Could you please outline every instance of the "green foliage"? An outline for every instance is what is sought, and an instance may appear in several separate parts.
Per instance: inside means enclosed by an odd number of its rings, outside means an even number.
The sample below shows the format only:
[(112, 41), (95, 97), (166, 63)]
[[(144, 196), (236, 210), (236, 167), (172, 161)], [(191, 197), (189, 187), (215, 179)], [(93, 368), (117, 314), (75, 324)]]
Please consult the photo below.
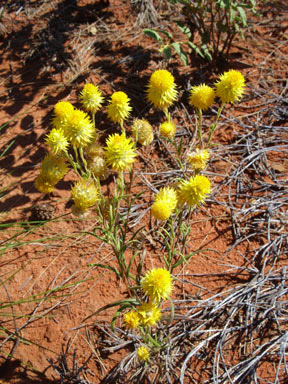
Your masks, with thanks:
[[(203, 59), (211, 62), (221, 57), (228, 57), (233, 41), (238, 34), (244, 40), (244, 33), (247, 28), (248, 12), (256, 14), (256, 0), (248, 0), (244, 1), (238, 0), (219, 0), (215, 1), (211, 0), (207, 1), (171, 0), (167, 0), (175, 6), (176, 18), (173, 22), (183, 35), (183, 39), (180, 40), (174, 37), (172, 33), (162, 29), (144, 29), (144, 33), (151, 38), (157, 41), (160, 45), (159, 51), (163, 53), (165, 59), (170, 60), (173, 50), (178, 54), (184, 65), (188, 65), (189, 60), (189, 51), (193, 51)], [(184, 20), (179, 22), (179, 17)]]

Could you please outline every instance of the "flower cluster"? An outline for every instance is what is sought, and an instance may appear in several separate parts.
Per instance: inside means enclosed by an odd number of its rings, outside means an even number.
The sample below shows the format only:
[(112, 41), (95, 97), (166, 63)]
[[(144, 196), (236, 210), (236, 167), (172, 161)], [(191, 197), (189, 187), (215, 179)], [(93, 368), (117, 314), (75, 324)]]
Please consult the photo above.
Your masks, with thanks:
[(173, 188), (169, 187), (165, 187), (161, 188), (158, 194), (157, 193), (154, 199), (154, 202), (151, 208), (151, 212), (154, 217), (159, 220), (166, 220), (171, 216), (177, 205), (177, 193)]
[[(152, 327), (158, 323), (161, 318), (161, 308), (160, 310), (161, 301), (169, 299), (172, 293), (173, 288), (172, 283), (172, 276), (168, 270), (161, 268), (155, 268), (157, 269), (152, 269), (145, 274), (141, 281), (141, 288), (144, 295), (148, 297), (149, 301), (142, 303), (134, 309), (124, 314), (123, 319), (124, 319), (125, 327), (130, 330), (137, 330), (140, 326), (144, 328), (148, 327)], [(147, 361), (150, 355), (146, 346), (141, 348), (145, 348), (145, 356), (148, 358), (141, 357), (144, 353), (144, 349), (140, 349), (141, 355), (137, 352), (140, 361)]]
[(178, 92), (175, 84), (173, 75), (169, 71), (165, 70), (156, 70), (151, 76), (149, 81), (147, 94), (147, 98), (150, 103), (157, 109), (166, 110), (177, 100)]

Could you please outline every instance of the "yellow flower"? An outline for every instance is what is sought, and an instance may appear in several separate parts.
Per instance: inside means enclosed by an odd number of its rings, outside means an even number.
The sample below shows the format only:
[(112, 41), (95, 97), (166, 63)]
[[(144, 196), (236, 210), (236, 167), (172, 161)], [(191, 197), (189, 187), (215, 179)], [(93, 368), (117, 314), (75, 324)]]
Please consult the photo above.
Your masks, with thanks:
[(88, 145), (92, 140), (95, 134), (95, 130), (91, 121), (88, 115), (84, 112), (80, 110), (76, 109), (73, 113), (68, 119), (67, 124), (66, 134), (68, 139), (73, 146), (80, 147), (84, 147)]
[(173, 138), (176, 132), (176, 126), (174, 122), (172, 121), (164, 121), (160, 126), (160, 134), (165, 137), (168, 138)]
[(169, 271), (163, 268), (156, 268), (158, 269), (153, 269), (147, 272), (141, 281), (141, 287), (144, 293), (151, 298), (152, 301), (159, 303), (161, 299), (165, 300), (169, 298), (172, 292), (172, 278)]
[(70, 102), (66, 101), (59, 101), (54, 107), (54, 116), (52, 122), (53, 126), (57, 128), (61, 128), (65, 130), (66, 123), (68, 118), (73, 114), (74, 108), (72, 104)]
[(153, 141), (154, 137), (153, 131), (152, 127), (148, 121), (144, 119), (134, 119), (133, 123), (131, 127), (131, 131), (132, 135), (135, 139), (138, 142), (142, 145), (147, 145), (151, 143)]
[(135, 150), (135, 145), (131, 139), (126, 137), (124, 133), (120, 135), (118, 134), (110, 135), (106, 141), (106, 145), (107, 145), (104, 149), (104, 157), (108, 165), (117, 171), (130, 170), (133, 163), (134, 163), (136, 155)]
[(120, 92), (114, 92), (111, 97), (110, 103), (107, 108), (107, 112), (109, 119), (115, 123), (117, 123), (122, 124), (127, 117), (129, 117), (129, 115), (132, 109), (130, 105), (129, 104), (130, 99), (128, 97), (124, 92), (118, 91)]
[(76, 207), (83, 212), (87, 211), (89, 207), (93, 206), (98, 200), (99, 198), (99, 193), (98, 189), (93, 180), (79, 179), (81, 180), (77, 181), (71, 189), (71, 195), (73, 200)]
[(190, 206), (198, 205), (199, 203), (204, 202), (205, 196), (211, 192), (211, 185), (210, 181), (206, 176), (196, 175), (191, 177), (189, 181), (183, 180), (180, 183), (178, 191), (178, 200), (180, 204), (186, 203)]
[(190, 164), (193, 170), (194, 170), (198, 171), (203, 170), (206, 168), (208, 161), (210, 157), (209, 151), (205, 150), (199, 150), (197, 147), (196, 150), (190, 153), (188, 153), (187, 158), (187, 160)]
[(166, 109), (173, 104), (173, 102), (177, 100), (178, 93), (174, 81), (174, 77), (169, 71), (165, 70), (156, 70), (151, 76), (149, 81), (147, 95), (148, 101), (152, 103), (155, 108), (162, 110)]
[(104, 158), (100, 156), (95, 156), (92, 160), (88, 160), (88, 167), (94, 176), (99, 177), (100, 180), (106, 180), (109, 175), (109, 171), (108, 169)]
[(161, 310), (153, 303), (143, 303), (137, 308), (137, 312), (140, 320), (141, 325), (146, 326), (152, 326), (154, 325), (160, 320), (161, 316)]
[(127, 312), (129, 313), (124, 314), (124, 318), (125, 326), (127, 329), (137, 329), (139, 325), (140, 321), (139, 317), (137, 312), (133, 311)]
[(241, 98), (244, 94), (245, 82), (244, 76), (239, 71), (231, 70), (219, 76), (219, 81), (215, 83), (216, 89), (216, 95), (220, 98), (223, 103), (228, 102), (233, 103)]
[(137, 349), (137, 356), (139, 360), (140, 361), (141, 361), (145, 362), (149, 360), (150, 354), (148, 348), (146, 346), (142, 346)]
[(93, 160), (94, 157), (103, 157), (104, 151), (103, 147), (100, 145), (95, 141), (91, 143), (86, 147), (85, 148), (85, 156)]
[(172, 188), (168, 187), (165, 187), (160, 189), (159, 193), (155, 196), (154, 202), (151, 208), (151, 212), (154, 217), (159, 220), (167, 220), (171, 215), (175, 209), (177, 205), (177, 195), (176, 191)]
[(43, 177), (44, 176), (40, 174), (36, 179), (34, 183), (35, 186), (38, 191), (44, 193), (49, 193), (53, 191), (54, 189), (54, 183), (53, 185)]
[(98, 87), (92, 84), (85, 84), (82, 91), (80, 93), (80, 99), (83, 106), (86, 110), (87, 111), (93, 113), (93, 114), (100, 109), (104, 100), (104, 97), (103, 97), (101, 92)]
[(69, 143), (64, 133), (63, 129), (61, 129), (53, 128), (50, 132), (46, 137), (46, 144), (48, 145), (49, 149), (52, 154), (56, 155), (62, 152), (66, 152), (68, 147)]
[(209, 108), (214, 102), (215, 96), (215, 91), (210, 87), (204, 84), (200, 84), (202, 85), (192, 87), (191, 92), (190, 90), (189, 104), (193, 106), (198, 109), (205, 110)]
[(51, 154), (47, 154), (44, 158), (41, 163), (40, 170), (40, 175), (42, 175), (42, 178), (46, 180), (49, 184), (54, 185), (56, 185), (64, 176), (67, 172), (68, 168), (64, 158), (58, 157), (57, 157)]

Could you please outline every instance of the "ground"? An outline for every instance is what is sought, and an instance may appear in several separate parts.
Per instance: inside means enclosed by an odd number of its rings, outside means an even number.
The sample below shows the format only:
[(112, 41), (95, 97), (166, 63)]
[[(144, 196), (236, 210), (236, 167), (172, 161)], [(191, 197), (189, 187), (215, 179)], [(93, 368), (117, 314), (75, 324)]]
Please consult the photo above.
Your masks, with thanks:
[[(97, 84), (107, 99), (114, 91), (125, 91), (131, 99), (134, 117), (146, 117), (156, 130), (163, 116), (149, 107), (145, 100), (145, 89), (150, 76), (157, 68), (164, 68), (172, 72), (180, 92), (179, 99), (171, 112), (177, 126), (176, 140), (183, 140), (184, 148), (193, 147), (197, 138), (194, 113), (187, 101), (191, 86), (204, 82), (212, 84), (220, 73), (229, 69), (239, 70), (245, 76), (247, 87), (243, 100), (226, 108), (215, 135), (210, 164), (205, 174), (212, 180), (213, 190), (205, 205), (193, 212), (189, 222), (191, 229), (186, 253), (196, 252), (194, 256), (175, 270), (174, 304), (182, 314), (198, 307), (197, 317), (207, 331), (225, 329), (220, 338), (231, 337), (232, 342), (225, 344), (224, 357), (215, 342), (214, 369), (223, 358), (234, 383), (284, 383), (288, 373), (284, 370), (285, 348), (287, 341), (287, 188), (287, 122), (288, 118), (287, 95), (287, 7), (280, 2), (259, 3), (260, 16), (249, 19), (244, 42), (240, 37), (235, 40), (228, 60), (210, 64), (191, 53), (187, 66), (175, 54), (168, 62), (158, 50), (157, 42), (145, 36), (137, 14), (129, 2), (61, 1), (16, 1), (5, 8), (1, 19), (1, 46), (0, 87), (1, 108), (0, 169), (1, 252), (0, 375), (3, 383), (90, 383), (113, 382), (110, 372), (131, 350), (114, 346), (115, 340), (102, 338), (115, 312), (115, 307), (93, 315), (99, 308), (127, 297), (127, 288), (110, 270), (101, 268), (95, 264), (116, 266), (112, 251), (92, 234), (98, 224), (95, 209), (83, 220), (71, 214), (70, 187), (76, 176), (70, 171), (53, 192), (45, 196), (36, 190), (34, 182), (46, 151), (45, 136), (50, 130), (53, 107), (61, 99), (79, 105), (78, 95), (86, 82)], [(155, 191), (180, 176), (173, 146), (157, 136), (148, 147), (138, 147), (133, 193), (145, 192), (138, 200), (130, 230), (143, 226), (139, 249), (144, 258), (144, 269), (162, 266), (163, 243), (159, 235), (160, 224), (151, 219), (150, 209)], [(198, 340), (191, 338), (190, 346), (182, 340), (177, 376), (182, 375), (181, 367), (187, 368), (183, 382), (199, 383), (210, 382), (211, 364), (200, 352), (190, 359), (189, 352), (204, 338), (202, 333)], [(102, 141), (118, 128), (108, 123), (104, 110), (95, 117)], [(159, 22), (170, 28), (171, 5), (155, 4)], [(114, 173), (101, 185), (106, 196), (112, 193), (115, 177)], [(237, 330), (245, 323), (247, 327), (238, 341), (228, 326), (230, 321)], [(257, 322), (257, 335), (252, 344), (247, 333), (252, 332), (247, 323)], [(52, 217), (39, 223), (39, 205), (42, 216), (46, 212), (43, 203), (51, 210)], [(81, 372), (73, 377), (73, 353), (79, 367), (89, 360)], [(214, 119), (215, 113), (213, 109), (205, 114), (206, 127)], [(179, 335), (177, 322), (171, 329), (171, 335)], [(117, 382), (125, 382), (118, 370)], [(209, 324), (210, 311), (217, 314)], [(236, 365), (244, 360), (248, 369)], [(234, 351), (230, 344), (243, 345)], [(224, 375), (217, 383), (228, 382)], [(256, 370), (252, 375), (249, 369), (249, 364)], [(192, 332), (191, 321), (185, 325)], [(236, 314), (234, 309), (245, 303)]]

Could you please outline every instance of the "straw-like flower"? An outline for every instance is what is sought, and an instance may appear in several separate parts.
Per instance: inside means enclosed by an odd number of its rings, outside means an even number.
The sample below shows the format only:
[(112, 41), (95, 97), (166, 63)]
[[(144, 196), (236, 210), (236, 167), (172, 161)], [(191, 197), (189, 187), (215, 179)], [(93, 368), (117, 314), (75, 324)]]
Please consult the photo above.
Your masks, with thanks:
[(58, 157), (57, 157), (51, 154), (47, 154), (44, 158), (41, 163), (40, 170), (40, 174), (42, 178), (52, 185), (56, 185), (64, 176), (67, 173), (68, 169), (67, 165), (64, 158)]
[(60, 129), (54, 128), (53, 128), (46, 137), (46, 145), (47, 143), (49, 149), (52, 154), (56, 155), (62, 152), (66, 152), (68, 147), (69, 143), (64, 133), (63, 129), (59, 128)]
[(107, 107), (107, 112), (109, 119), (115, 123), (117, 123), (122, 124), (126, 118), (128, 118), (130, 113), (132, 110), (132, 108), (129, 103), (130, 99), (128, 98), (127, 94), (121, 91), (117, 92), (114, 92), (111, 97), (111, 99), (108, 106)]
[(56, 184), (51, 184), (51, 182), (43, 177), (44, 176), (40, 174), (36, 179), (34, 182), (34, 184), (36, 188), (39, 192), (45, 193), (49, 193), (53, 191), (54, 189), (54, 185)]
[(140, 320), (141, 325), (146, 326), (152, 326), (154, 325), (160, 320), (161, 316), (161, 311), (159, 307), (153, 303), (143, 303), (137, 308), (137, 312)]
[(187, 203), (191, 207), (199, 204), (203, 202), (208, 194), (211, 192), (211, 184), (209, 179), (205, 176), (200, 175), (196, 175), (191, 177), (189, 181), (185, 180), (180, 181), (178, 192), (178, 200), (181, 205)]
[(147, 120), (143, 119), (134, 119), (134, 120), (131, 127), (131, 131), (132, 135), (135, 139), (138, 142), (142, 145), (147, 145), (151, 143), (153, 141), (154, 137), (153, 130), (151, 125)]
[(130, 170), (133, 163), (134, 163), (136, 155), (135, 150), (135, 145), (131, 139), (132, 138), (126, 138), (125, 133), (120, 134), (116, 134), (110, 135), (106, 141), (106, 145), (107, 145), (104, 149), (104, 157), (108, 165), (112, 167), (113, 170), (119, 171)]
[(192, 87), (191, 92), (190, 90), (189, 104), (194, 107), (198, 109), (205, 110), (209, 108), (214, 102), (215, 97), (215, 93), (214, 89), (210, 87), (205, 84), (200, 84), (202, 85)]
[(209, 151), (204, 149), (205, 150), (201, 150), (198, 148), (196, 148), (196, 150), (192, 152), (188, 153), (187, 158), (188, 163), (190, 164), (193, 170), (198, 171), (204, 170), (206, 167), (210, 157)]
[(146, 346), (142, 346), (137, 349), (137, 356), (139, 360), (139, 361), (143, 361), (144, 362), (148, 361), (150, 356), (149, 350)]
[(72, 114), (74, 110), (73, 106), (70, 102), (66, 101), (59, 101), (54, 107), (54, 116), (52, 122), (53, 126), (56, 128), (62, 128), (65, 132), (66, 124), (68, 119)]
[(81, 103), (85, 109), (87, 111), (92, 113), (93, 114), (97, 112), (101, 107), (104, 100), (104, 97), (103, 97), (101, 92), (98, 87), (92, 84), (85, 84), (82, 91), (80, 93), (80, 97)]
[(173, 188), (169, 187), (165, 187), (161, 188), (158, 194), (157, 193), (154, 199), (154, 202), (151, 208), (151, 212), (154, 217), (159, 220), (167, 220), (171, 215), (175, 209), (177, 205), (177, 194), (175, 190)]
[(100, 156), (97, 156), (92, 159), (93, 160), (88, 160), (88, 167), (94, 176), (99, 177), (100, 180), (106, 180), (109, 175), (109, 171), (106, 163), (104, 158)]
[(153, 104), (154, 107), (161, 110), (165, 110), (173, 104), (173, 102), (177, 100), (178, 93), (174, 81), (174, 77), (169, 71), (160, 69), (155, 71), (151, 76), (149, 81), (147, 95), (148, 101)]
[(129, 313), (124, 314), (124, 318), (125, 326), (127, 329), (136, 329), (138, 328), (140, 323), (140, 319), (138, 313), (134, 311), (127, 312)]
[(168, 138), (173, 138), (176, 132), (176, 126), (174, 122), (172, 121), (166, 121), (160, 124), (160, 134), (165, 137)]
[(72, 145), (78, 148), (87, 146), (92, 140), (95, 135), (95, 130), (92, 122), (91, 121), (89, 116), (83, 111), (76, 109), (73, 113), (69, 118), (67, 124), (66, 134), (68, 138)]
[(89, 158), (90, 159), (92, 159), (96, 157), (103, 157), (104, 153), (104, 150), (102, 146), (100, 145), (95, 141), (93, 141), (86, 147), (85, 148), (85, 156)]
[(216, 91), (216, 95), (220, 98), (223, 103), (233, 103), (241, 98), (244, 94), (245, 82), (244, 76), (239, 71), (235, 70), (231, 70), (219, 76), (219, 80), (215, 83)]
[(160, 303), (161, 299), (166, 300), (170, 297), (173, 289), (172, 284), (172, 277), (169, 271), (163, 268), (156, 268), (158, 269), (153, 269), (147, 272), (141, 281), (141, 287), (144, 293), (151, 298), (151, 300), (157, 303)]
[(93, 180), (79, 179), (81, 180), (77, 181), (71, 189), (71, 195), (73, 200), (76, 207), (83, 212), (87, 211), (89, 207), (93, 206), (98, 200), (99, 198), (99, 193), (98, 189)]

